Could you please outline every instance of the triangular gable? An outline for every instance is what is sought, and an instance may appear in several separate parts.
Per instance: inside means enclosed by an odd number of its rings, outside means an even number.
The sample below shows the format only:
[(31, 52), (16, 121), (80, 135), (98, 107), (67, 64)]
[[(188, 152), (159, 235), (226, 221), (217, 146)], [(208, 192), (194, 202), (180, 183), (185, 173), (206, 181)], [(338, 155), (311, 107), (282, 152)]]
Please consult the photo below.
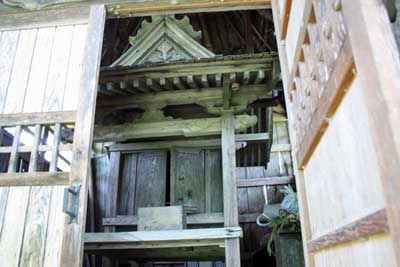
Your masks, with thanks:
[(162, 16), (152, 16), (152, 22), (143, 21), (141, 28), (134, 37), (130, 37), (129, 41), (132, 47), (126, 51), (123, 55), (114, 62), (111, 66), (129, 66), (147, 63), (168, 62), (180, 60), (189, 60), (214, 57), (215, 55), (196, 41), (201, 39), (201, 32), (193, 29), (187, 16), (180, 20), (174, 18), (173, 16), (164, 15)]

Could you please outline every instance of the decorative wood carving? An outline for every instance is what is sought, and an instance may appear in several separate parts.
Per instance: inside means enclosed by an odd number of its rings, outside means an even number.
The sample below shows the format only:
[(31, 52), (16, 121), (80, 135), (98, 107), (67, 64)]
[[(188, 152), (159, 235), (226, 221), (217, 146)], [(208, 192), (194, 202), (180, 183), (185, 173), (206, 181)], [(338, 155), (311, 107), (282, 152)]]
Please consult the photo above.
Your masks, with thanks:
[(201, 32), (194, 30), (190, 23), (189, 18), (185, 16), (180, 20), (176, 19), (173, 15), (162, 15), (160, 16), (153, 16), (151, 22), (143, 21), (140, 29), (135, 36), (131, 36), (129, 40), (132, 47), (110, 66), (129, 66), (147, 63), (166, 62), (185, 60), (189, 60), (214, 57), (215, 55), (197, 42), (201, 37)]

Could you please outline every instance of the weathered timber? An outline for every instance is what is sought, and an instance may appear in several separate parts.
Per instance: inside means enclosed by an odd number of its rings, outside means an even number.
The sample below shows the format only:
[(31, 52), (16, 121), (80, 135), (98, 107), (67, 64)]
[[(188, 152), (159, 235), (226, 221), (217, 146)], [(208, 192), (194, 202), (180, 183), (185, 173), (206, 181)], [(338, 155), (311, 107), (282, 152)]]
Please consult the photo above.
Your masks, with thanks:
[(88, 19), (89, 10), (89, 6), (81, 8), (46, 10), (39, 11), (33, 12), (28, 12), (24, 11), (20, 13), (6, 14), (2, 12), (0, 6), (0, 20), (2, 23), (0, 26), (0, 31), (12, 30), (17, 29), (19, 30), (53, 26), (58, 26), (73, 25), (87, 23)]
[(16, 173), (0, 174), (0, 186), (35, 186), (58, 185), (68, 185), (68, 179), (69, 173), (63, 172), (34, 172), (30, 173), (26, 172), (27, 173)]
[(69, 124), (74, 123), (76, 116), (76, 112), (70, 111), (64, 111), (60, 112), (47, 112), (27, 113), (5, 114), (0, 116), (0, 126), (5, 127), (9, 126), (24, 125), (38, 125), (36, 124), (45, 125), (49, 125), (57, 123), (65, 124)]
[[(106, 5), (107, 9), (107, 17), (112, 18), (135, 17), (147, 16), (163, 14), (173, 14), (188, 13), (211, 12), (230, 11), (239, 10), (249, 10), (270, 8), (271, 0), (228, 0), (221, 2), (216, 2), (208, 0), (196, 0), (172, 2), (169, 0), (132, 1), (126, 0), (95, 0), (93, 1), (72, 1), (63, 3), (59, 3), (50, 7), (46, 7), (46, 11), (58, 12), (62, 14), (62, 10), (70, 10), (72, 15), (75, 20), (86, 19), (91, 5)], [(10, 6), (0, 3), (0, 14), (12, 13), (9, 15), (30, 14), (24, 9)], [(85, 13), (74, 16), (74, 12), (78, 12), (84, 10)]]
[[(18, 153), (23, 153), (30, 152), (36, 150), (35, 146), (22, 146), (18, 147)], [(72, 151), (73, 145), (71, 144), (60, 144), (58, 148), (58, 151)], [(43, 152), (52, 151), (52, 146), (50, 145), (40, 145), (37, 147), (37, 151), (39, 152)], [(0, 147), (0, 154), (7, 154), (12, 152), (12, 147)]]
[[(156, 108), (162, 108), (168, 105), (179, 105), (196, 103), (201, 105), (203, 104), (209, 106), (212, 104), (215, 106), (222, 106), (223, 92), (222, 88), (217, 87), (215, 88), (203, 88), (202, 90), (190, 89), (179, 91), (166, 91), (149, 94), (136, 95), (132, 96), (120, 96), (100, 98), (97, 104), (97, 108), (112, 108), (116, 106), (119, 108), (138, 108), (147, 109), (152, 106)], [(272, 88), (268, 88), (264, 85), (246, 85), (240, 87), (240, 90), (233, 92), (231, 102), (233, 106), (244, 106), (258, 99), (265, 99), (272, 98), (270, 90)]]
[(139, 260), (162, 261), (185, 261), (189, 260), (198, 261), (208, 261), (212, 260), (219, 261), (224, 261), (224, 248), (217, 245), (215, 246), (180, 247), (170, 248), (159, 248), (145, 249), (123, 250), (101, 250), (93, 249), (89, 251), (87, 249), (86, 252), (93, 254), (106, 256), (110, 256), (117, 254), (120, 259), (127, 259), (135, 261)]
[(154, 207), (138, 208), (138, 218), (137, 223), (138, 227), (138, 231), (143, 231), (166, 230), (181, 230), (186, 227), (184, 207), (180, 206), (169, 206), (167, 207)]
[[(184, 136), (188, 137), (195, 136), (217, 135), (221, 133), (222, 118), (210, 118), (183, 120), (179, 119), (163, 121), (162, 122), (136, 123), (113, 126), (101, 126), (95, 127), (94, 134), (94, 139), (96, 142), (107, 141), (122, 141), (130, 139), (156, 137), (179, 136)], [(239, 131), (244, 130), (251, 126), (257, 122), (257, 116), (239, 115), (235, 117), (235, 122), (233, 130), (237, 130)], [(235, 146), (233, 143), (233, 148), (235, 151)]]
[[(223, 116), (221, 124), (222, 128), (221, 138), (222, 154), (222, 163), (223, 169), (222, 173), (223, 177), (223, 193), (224, 199), (223, 203), (224, 209), (224, 225), (227, 227), (235, 227), (239, 225), (238, 212), (237, 199), (236, 176), (235, 172), (236, 168), (235, 134), (235, 128), (236, 120), (232, 112), (227, 111)], [(229, 240), (225, 240), (225, 260), (227, 266), (238, 267), (240, 266), (240, 249), (239, 238)]]
[[(217, 224), (223, 225), (224, 221), (224, 216), (222, 212), (214, 212), (210, 213), (189, 214), (187, 215), (186, 222), (188, 226), (196, 226)], [(103, 218), (102, 225), (105, 226), (137, 226), (138, 222), (138, 216), (125, 216), (121, 215), (111, 218)], [(248, 214), (243, 214), (239, 215), (239, 223), (252, 223), (256, 222), (256, 219), (259, 215), (259, 213), (252, 213)]]
[(76, 223), (69, 224), (65, 225), (61, 259), (61, 266), (70, 267), (77, 267), (82, 265), (83, 251), (83, 238), (85, 230), (87, 205), (87, 185), (90, 174), (90, 161), (95, 108), (97, 93), (97, 84), (99, 73), (103, 36), (105, 20), (105, 10), (104, 6), (97, 6), (95, 5), (91, 7), (89, 22), (87, 30), (87, 36), (82, 64), (82, 70), (79, 88), (80, 88), (77, 110), (77, 118), (75, 126), (73, 158), (71, 168), (70, 183), (81, 184), (79, 199), (79, 210)]
[(42, 129), (41, 125), (36, 125), (35, 128), (35, 130), (33, 138), (34, 138), (33, 143), (32, 149), (30, 157), (29, 168), (28, 172), (36, 172), (37, 168), (37, 162), (38, 156), (39, 146), (41, 139), (41, 135)]
[[(109, 147), (110, 152), (116, 151), (127, 152), (139, 151), (154, 150), (169, 149), (182, 147), (183, 148), (219, 148), (221, 145), (221, 139), (216, 139), (211, 139), (177, 140), (164, 141), (146, 142), (125, 143), (121, 144), (114, 144)], [(280, 152), (290, 152), (291, 148), (290, 144), (273, 144), (271, 148), (271, 153)], [(243, 144), (242, 140), (239, 142), (235, 139), (236, 144)], [(3, 151), (0, 147), (0, 154)], [(235, 137), (239, 135), (235, 135)]]
[(383, 209), (375, 212), (359, 219), (342, 227), (320, 237), (314, 239), (308, 242), (308, 251), (313, 252), (332, 246), (348, 242), (365, 238), (372, 235), (384, 232), (389, 232), (389, 228), (386, 213), (387, 212)]
[(230, 228), (216, 228), (194, 229), (172, 230), (146, 231), (125, 232), (105, 233), (86, 233), (85, 238), (85, 250), (90, 249), (90, 246), (95, 247), (98, 249), (109, 244), (113, 245), (114, 247), (120, 245), (125, 248), (129, 247), (132, 248), (143, 248), (170, 247), (169, 242), (175, 247), (183, 247), (188, 245), (193, 246), (194, 243), (203, 241), (206, 245), (208, 241), (213, 244), (223, 243), (225, 239), (234, 239), (242, 237), (242, 231), (240, 227), (232, 227)]
[(246, 71), (255, 72), (264, 72), (273, 68), (273, 63), (277, 58), (276, 53), (264, 53), (256, 56), (242, 57), (237, 56), (207, 59), (184, 62), (174, 63), (156, 64), (132, 67), (111, 67), (103, 68), (101, 72), (100, 83), (114, 82), (122, 80), (146, 79), (148, 78), (152, 79), (169, 78), (188, 76), (214, 74), (227, 74)]
[(8, 166), (8, 173), (12, 173), (16, 171), (17, 166), (18, 162), (18, 149), (20, 142), (20, 138), (22, 130), (22, 127), (20, 126), (16, 126), (15, 129), (15, 131), (13, 139), (12, 149), (10, 154), (10, 158)]
[(294, 177), (292, 176), (285, 176), (281, 177), (270, 177), (258, 178), (242, 179), (238, 179), (237, 182), (237, 187), (260, 187), (266, 185), (282, 185), (287, 184), (294, 183)]

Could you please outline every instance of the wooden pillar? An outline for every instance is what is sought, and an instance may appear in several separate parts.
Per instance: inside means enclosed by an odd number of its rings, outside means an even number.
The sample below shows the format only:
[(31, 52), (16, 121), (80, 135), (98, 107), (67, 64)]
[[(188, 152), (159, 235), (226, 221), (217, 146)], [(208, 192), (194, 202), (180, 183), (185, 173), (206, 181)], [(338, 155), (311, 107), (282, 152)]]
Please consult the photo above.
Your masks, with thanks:
[[(225, 227), (235, 227), (239, 226), (238, 215), (237, 197), (236, 176), (236, 160), (234, 115), (232, 111), (228, 111), (223, 114), (222, 121), (222, 134), (221, 138), (222, 146), (223, 181), (223, 195), (224, 217), (224, 223)], [(239, 237), (234, 239), (229, 239), (225, 241), (225, 254), (226, 266), (231, 267), (235, 267), (240, 266), (240, 248)]]

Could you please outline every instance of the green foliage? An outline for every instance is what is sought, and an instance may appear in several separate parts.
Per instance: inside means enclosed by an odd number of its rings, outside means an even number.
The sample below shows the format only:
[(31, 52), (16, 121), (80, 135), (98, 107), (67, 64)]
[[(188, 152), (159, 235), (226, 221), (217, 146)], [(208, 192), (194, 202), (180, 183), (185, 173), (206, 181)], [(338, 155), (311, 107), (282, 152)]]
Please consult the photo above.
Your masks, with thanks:
[(300, 230), (300, 223), (298, 203), (297, 194), (293, 190), (290, 185), (280, 190), (285, 196), (281, 204), (281, 208), (277, 217), (269, 217), (268, 223), (265, 225), (271, 229), (271, 235), (267, 245), (267, 248), (269, 255), (273, 255), (272, 244), (275, 238), (276, 234), (283, 230), (292, 232)]

